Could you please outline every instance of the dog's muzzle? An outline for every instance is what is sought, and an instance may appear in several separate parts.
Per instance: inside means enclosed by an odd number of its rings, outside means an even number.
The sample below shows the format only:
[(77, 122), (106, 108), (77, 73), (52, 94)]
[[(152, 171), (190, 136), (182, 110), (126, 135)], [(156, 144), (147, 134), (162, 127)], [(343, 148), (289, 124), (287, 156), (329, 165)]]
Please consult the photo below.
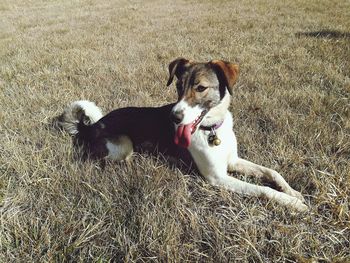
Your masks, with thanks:
[(184, 117), (184, 115), (183, 111), (174, 111), (173, 113), (172, 111), (170, 118), (171, 118), (171, 122), (172, 121), (176, 124), (177, 124), (181, 123)]
[(172, 112), (171, 117), (172, 121), (176, 124), (176, 130), (174, 140), (175, 144), (185, 148), (189, 147), (189, 146), (191, 142), (191, 135), (196, 131), (198, 126), (201, 122), (208, 111), (204, 109), (201, 113), (192, 123), (184, 125), (185, 124), (180, 124), (184, 118), (184, 114), (183, 111), (178, 111)]

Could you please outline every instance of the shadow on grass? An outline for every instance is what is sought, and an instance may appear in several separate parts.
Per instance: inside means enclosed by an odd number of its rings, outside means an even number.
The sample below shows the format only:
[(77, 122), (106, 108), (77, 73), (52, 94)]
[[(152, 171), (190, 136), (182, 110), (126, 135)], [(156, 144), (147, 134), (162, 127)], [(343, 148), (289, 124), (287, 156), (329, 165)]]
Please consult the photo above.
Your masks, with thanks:
[(310, 37), (319, 38), (336, 39), (342, 39), (340, 38), (350, 39), (350, 33), (337, 31), (325, 30), (320, 30), (322, 31), (304, 32), (298, 32), (295, 34), (297, 38), (298, 37)]

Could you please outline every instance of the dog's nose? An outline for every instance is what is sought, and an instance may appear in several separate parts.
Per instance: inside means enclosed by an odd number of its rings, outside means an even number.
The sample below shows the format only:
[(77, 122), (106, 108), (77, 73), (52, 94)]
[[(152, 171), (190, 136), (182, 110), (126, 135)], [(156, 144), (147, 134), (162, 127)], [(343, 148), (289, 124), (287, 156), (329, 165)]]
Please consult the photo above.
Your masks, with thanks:
[(184, 115), (182, 111), (175, 111), (173, 112), (172, 112), (170, 117), (173, 122), (177, 124), (181, 123), (182, 119), (183, 121)]

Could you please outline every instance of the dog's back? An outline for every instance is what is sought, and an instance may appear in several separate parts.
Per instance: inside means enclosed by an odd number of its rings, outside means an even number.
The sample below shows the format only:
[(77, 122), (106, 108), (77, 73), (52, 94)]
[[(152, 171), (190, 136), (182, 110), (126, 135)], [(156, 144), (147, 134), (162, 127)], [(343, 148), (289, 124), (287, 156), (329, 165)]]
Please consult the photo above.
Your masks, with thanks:
[(93, 102), (87, 101), (76, 101), (67, 107), (61, 115), (56, 119), (56, 125), (74, 136), (74, 142), (78, 145), (84, 147), (84, 152), (95, 158), (100, 158), (108, 156), (117, 160), (122, 160), (134, 151), (141, 152), (161, 152), (167, 155), (178, 157), (182, 157), (187, 164), (190, 160), (188, 151), (179, 147), (173, 143), (174, 131), (174, 127), (169, 117), (172, 108), (175, 104), (170, 104), (159, 107), (131, 107), (121, 108), (114, 110), (102, 117), (102, 111)]

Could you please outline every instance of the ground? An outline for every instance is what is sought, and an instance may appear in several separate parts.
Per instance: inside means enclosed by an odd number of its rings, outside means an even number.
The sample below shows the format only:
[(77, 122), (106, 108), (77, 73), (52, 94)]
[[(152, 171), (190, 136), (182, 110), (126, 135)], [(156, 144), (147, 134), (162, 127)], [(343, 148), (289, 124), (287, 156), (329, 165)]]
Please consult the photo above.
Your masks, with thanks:
[[(290, 1), (255, 1), (161, 0), (139, 1), (3, 0), (0, 4), (0, 216), (0, 262), (141, 262), (146, 261), (203, 262), (350, 262), (350, 138), (349, 94), (350, 90), (350, 1)], [(70, 138), (66, 133), (54, 131), (50, 124), (51, 119), (62, 112), (65, 105), (77, 99), (88, 99), (96, 102), (105, 112), (124, 106), (157, 106), (172, 102), (177, 98), (174, 86), (166, 87), (168, 63), (179, 56), (198, 61), (221, 59), (239, 63), (241, 72), (230, 107), (234, 117), (234, 129), (238, 139), (240, 156), (279, 171), (294, 188), (302, 192), (310, 209), (305, 213), (297, 213), (268, 200), (241, 196), (209, 185), (199, 176), (168, 165), (162, 157), (154, 158), (137, 154), (130, 163), (107, 163), (104, 167), (98, 162), (78, 160)], [(257, 179), (234, 175), (248, 181), (261, 184)]]

